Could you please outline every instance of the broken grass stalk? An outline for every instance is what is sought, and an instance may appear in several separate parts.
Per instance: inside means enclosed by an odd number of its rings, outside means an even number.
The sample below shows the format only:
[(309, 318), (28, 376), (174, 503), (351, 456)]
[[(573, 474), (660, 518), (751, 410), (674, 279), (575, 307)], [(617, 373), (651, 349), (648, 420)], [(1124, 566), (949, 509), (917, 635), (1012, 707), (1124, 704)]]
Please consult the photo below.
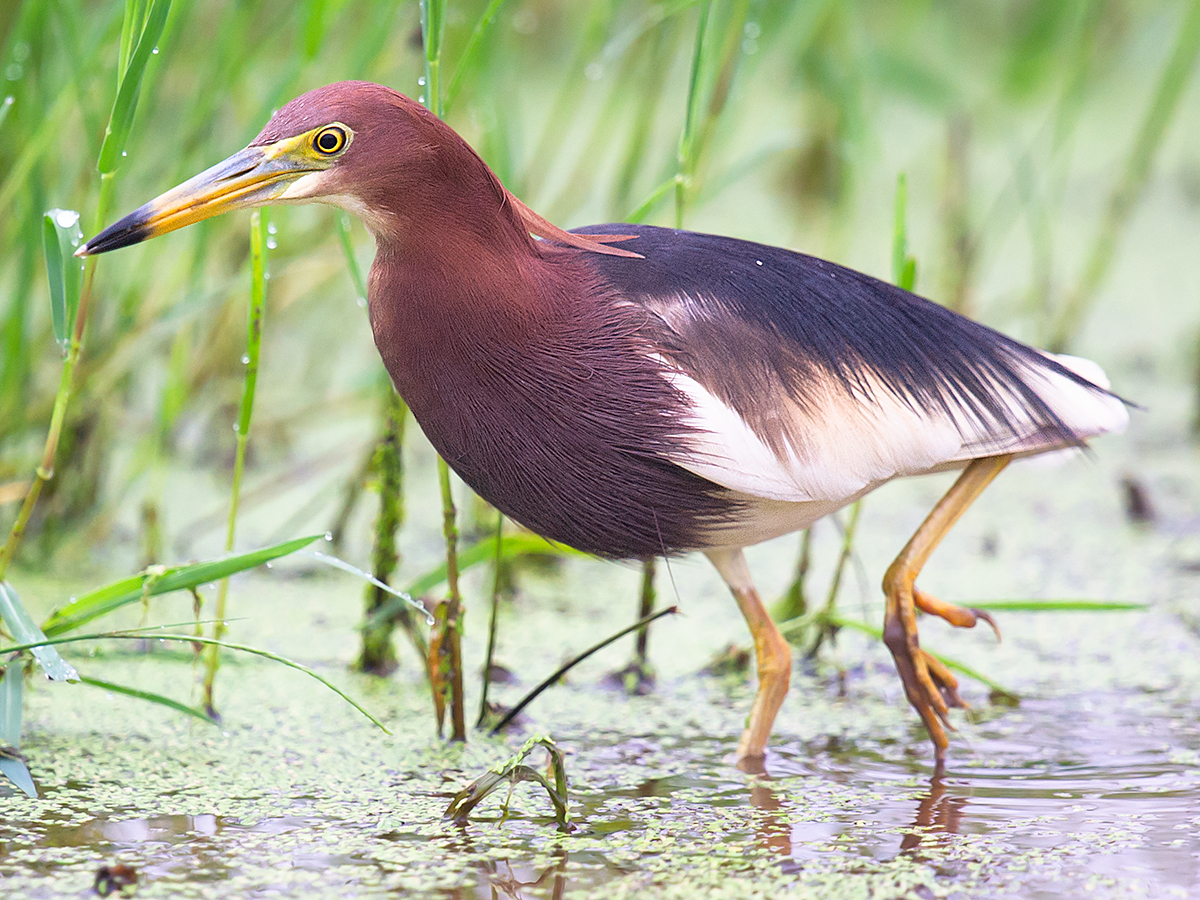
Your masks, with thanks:
[[(522, 781), (531, 781), (543, 787), (554, 807), (556, 820), (560, 831), (572, 831), (568, 803), (568, 785), (563, 754), (552, 739), (546, 736), (536, 735), (527, 740), (519, 751), (504, 762), (492, 767), (483, 775), (455, 795), (444, 814), (444, 818), (451, 819), (460, 825), (466, 824), (472, 811), (484, 799), (504, 784), (509, 785), (509, 796), (503, 805), (503, 816), (507, 816), (509, 799), (515, 786)], [(544, 747), (548, 755), (547, 763), (553, 774), (554, 784), (536, 770), (524, 764), (525, 758), (538, 746)]]

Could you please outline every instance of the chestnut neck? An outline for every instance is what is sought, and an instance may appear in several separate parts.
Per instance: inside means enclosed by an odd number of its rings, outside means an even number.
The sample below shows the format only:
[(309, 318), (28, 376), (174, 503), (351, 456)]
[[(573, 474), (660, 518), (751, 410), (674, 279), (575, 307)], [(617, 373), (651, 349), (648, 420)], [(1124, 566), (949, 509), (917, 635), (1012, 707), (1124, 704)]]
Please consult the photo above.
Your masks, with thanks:
[(427, 430), (438, 430), (434, 417), (446, 423), (447, 440), (455, 440), (456, 404), (491, 380), (497, 364), (522, 358), (522, 348), (541, 343), (561, 319), (569, 300), (558, 266), (550, 267), (540, 248), (496, 195), (481, 184), (482, 189), (465, 198), (453, 191), (437, 197), (437, 211), (417, 199), (395, 218), (399, 226), (394, 234), (377, 233), (377, 253), (371, 268), (369, 289), (370, 317), (376, 344), (395, 385)]

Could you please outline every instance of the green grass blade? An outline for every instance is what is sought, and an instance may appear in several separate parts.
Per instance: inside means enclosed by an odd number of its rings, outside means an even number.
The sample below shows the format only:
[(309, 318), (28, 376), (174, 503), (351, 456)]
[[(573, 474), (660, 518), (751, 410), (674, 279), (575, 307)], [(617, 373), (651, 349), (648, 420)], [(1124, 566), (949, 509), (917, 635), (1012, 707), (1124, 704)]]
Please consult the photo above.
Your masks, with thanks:
[(126, 578), (82, 595), (52, 614), (44, 625), (46, 636), (54, 637), (130, 603), (136, 602), (145, 597), (191, 588), (224, 578), (294, 552), (314, 542), (320, 536), (314, 535), (281, 543), (254, 551), (190, 565), (167, 568), (154, 567), (140, 574)]
[(64, 350), (68, 347), (81, 294), (83, 264), (72, 255), (83, 240), (79, 214), (73, 210), (53, 209), (46, 212), (43, 219), (43, 239), (50, 296), (53, 329), (56, 340)]
[(88, 676), (81, 676), (81, 682), (107, 691), (132, 697), (163, 706), (201, 720), (211, 725), (216, 724), (215, 720), (211, 718), (202, 710), (157, 693), (134, 688), (98, 679)]
[(46, 636), (36, 624), (20, 600), (15, 590), (7, 581), (0, 581), (0, 618), (16, 641), (38, 645), (33, 651), (34, 658), (44, 671), (47, 677), (55, 681), (79, 681), (79, 676), (75, 669), (62, 658), (54, 647), (45, 644)]
[(636, 224), (642, 223), (646, 218), (658, 205), (672, 188), (681, 183), (681, 176), (673, 175), (659, 185), (649, 194), (645, 200), (622, 220)]
[(424, 96), (420, 98), (426, 107), (440, 117), (443, 113), (440, 74), (441, 54), (445, 20), (445, 0), (420, 0), (421, 25), (425, 52), (425, 75)]
[(164, 28), (172, 0), (154, 0), (147, 16), (145, 26), (137, 42), (121, 79), (99, 156), (98, 169), (101, 174), (112, 173), (117, 167), (129, 136), (145, 70)]
[(38, 799), (38, 794), (28, 769), (23, 759), (0, 748), (0, 772), (17, 786), (28, 796), (32, 799)]
[(23, 680), (20, 660), (12, 660), (5, 668), (0, 670), (3, 679), (0, 683), (0, 742), (16, 748), (20, 747), (23, 719)]
[(691, 68), (684, 124), (677, 151), (679, 177), (675, 183), (675, 228), (682, 228), (686, 195), (691, 185), (691, 178), (695, 171), (697, 152), (697, 133), (699, 129), (700, 109), (702, 102), (701, 79), (706, 66), (706, 37), (712, 0), (703, 0), (701, 5)]
[[(197, 643), (255, 655), (297, 670), (313, 678), (335, 693), (385, 733), (391, 734), (390, 730), (343, 691), (309, 667), (283, 656), (251, 646), (197, 635), (155, 632), (153, 640), (185, 642), (191, 644)], [(27, 650), (36, 651), (41, 648), (52, 647), (64, 644), (100, 640), (147, 640), (146, 629), (135, 629), (128, 631), (106, 632), (44, 639), (40, 641), (0, 647), (0, 655)]]
[[(408, 594), (393, 588), (385, 582), (368, 572), (337, 557), (312, 550), (305, 554), (325, 564), (361, 578), (422, 615), (426, 620), (428, 624), (433, 624), (433, 617), (420, 602), (416, 601)], [(389, 615), (393, 606), (388, 602)]]
[(0, 127), (2, 127), (5, 120), (15, 101), (13, 95), (8, 95), (0, 103)]
[(455, 67), (447, 88), (443, 105), (443, 112), (447, 112), (452, 106), (460, 90), (463, 79), (472, 70), (483, 38), (493, 23), (504, 0), (490, 0), (476, 23)]
[(303, 56), (305, 60), (310, 60), (315, 57), (324, 39), (327, 29), (329, 8), (328, 0), (309, 0), (306, 11), (303, 17), (304, 22), (303, 31)]
[(118, 88), (121, 79), (128, 67), (130, 58), (134, 48), (136, 39), (143, 29), (145, 21), (145, 10), (147, 0), (125, 0), (125, 4), (118, 57)]
[(1149, 608), (1148, 604), (1129, 601), (1115, 601), (1088, 599), (1047, 599), (1045, 600), (1002, 600), (982, 601), (959, 604), (970, 608), (1009, 612), (1106, 612), (1143, 611)]
[[(497, 538), (493, 535), (461, 550), (457, 557), (457, 568), (460, 575), (464, 571), (481, 563), (498, 559), (503, 561), (526, 555), (546, 554), (587, 557), (586, 553), (561, 545), (554, 545), (534, 534), (522, 532), (504, 537), (497, 551)], [(444, 562), (414, 579), (404, 590), (398, 590), (385, 585), (385, 590), (393, 596), (372, 611), (367, 624), (395, 616), (403, 604), (412, 605), (429, 621), (430, 613), (415, 598), (428, 594), (447, 581), (447, 566)], [(373, 580), (369, 574), (340, 560), (321, 554), (313, 554), (321, 561), (369, 580)]]
[[(588, 556), (581, 552), (564, 546), (551, 544), (545, 539), (529, 532), (505, 536), (502, 542), (501, 559), (509, 559), (521, 555), (550, 553), (557, 555)], [(459, 572), (483, 562), (495, 559), (497, 551), (495, 536), (490, 536), (461, 550), (458, 555), (458, 566)], [(414, 597), (426, 594), (446, 581), (448, 567), (443, 563), (413, 580), (404, 590)]]
[(367, 300), (368, 291), (366, 282), (354, 251), (351, 239), (352, 225), (350, 214), (342, 211), (338, 217), (338, 233), (340, 242), (346, 261), (348, 270), (355, 288), (360, 305), (365, 304)]
[(892, 275), (894, 283), (906, 291), (912, 291), (915, 285), (916, 275), (916, 259), (908, 253), (906, 216), (907, 208), (907, 188), (906, 175), (902, 171), (897, 177), (894, 212), (894, 226), (892, 256)]

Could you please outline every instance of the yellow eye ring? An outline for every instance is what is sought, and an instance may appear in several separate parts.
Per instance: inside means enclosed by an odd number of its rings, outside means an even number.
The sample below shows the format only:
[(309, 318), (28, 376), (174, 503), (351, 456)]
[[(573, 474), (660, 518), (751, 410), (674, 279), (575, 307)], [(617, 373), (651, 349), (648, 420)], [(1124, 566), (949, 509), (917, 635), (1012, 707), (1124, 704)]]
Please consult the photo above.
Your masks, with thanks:
[(324, 156), (332, 156), (343, 150), (347, 143), (347, 131), (339, 125), (331, 125), (322, 129), (315, 134), (312, 141), (313, 148), (320, 154)]

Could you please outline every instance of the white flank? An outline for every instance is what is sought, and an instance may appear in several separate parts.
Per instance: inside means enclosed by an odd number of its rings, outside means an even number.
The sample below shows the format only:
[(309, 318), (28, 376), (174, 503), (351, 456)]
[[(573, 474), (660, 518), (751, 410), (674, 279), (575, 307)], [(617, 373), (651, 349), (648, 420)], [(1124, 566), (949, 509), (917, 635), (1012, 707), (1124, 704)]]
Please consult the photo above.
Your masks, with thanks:
[[(851, 395), (833, 381), (815, 387), (804, 408), (785, 398), (779, 404), (781, 432), (787, 437), (783, 453), (777, 454), (737, 413), (687, 374), (671, 369), (667, 377), (692, 402), (690, 424), (697, 433), (688, 439), (688, 452), (673, 460), (682, 467), (737, 492), (771, 501), (805, 504), (805, 510), (775, 510), (780, 534), (786, 521), (818, 518), (892, 478), (955, 468), (973, 458), (1001, 454), (1034, 455), (1064, 446), (1041, 432), (1015, 396), (1008, 411), (1012, 428), (959, 411), (926, 413), (898, 398), (880, 384), (870, 385), (869, 395)], [(1079, 439), (1123, 430), (1129, 419), (1123, 402), (1046, 369), (1026, 371), (1025, 381)], [(1057, 361), (1100, 386), (1108, 386), (1101, 370), (1092, 362), (1071, 357), (1054, 357)]]

